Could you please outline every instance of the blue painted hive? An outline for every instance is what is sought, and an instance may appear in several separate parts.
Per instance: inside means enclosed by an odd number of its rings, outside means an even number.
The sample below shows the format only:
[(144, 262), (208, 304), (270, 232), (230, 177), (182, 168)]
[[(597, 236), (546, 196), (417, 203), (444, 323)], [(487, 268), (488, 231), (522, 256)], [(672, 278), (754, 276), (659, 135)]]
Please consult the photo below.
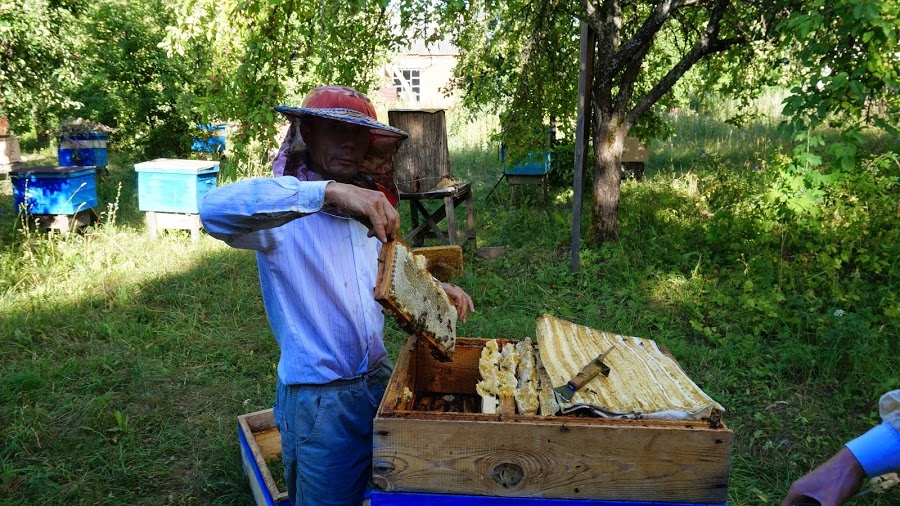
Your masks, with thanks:
[(207, 152), (222, 153), (226, 148), (226, 124), (214, 124), (196, 125), (196, 129), (200, 130), (200, 135), (194, 137), (191, 150), (197, 152)]
[(91, 166), (106, 167), (108, 164), (107, 149), (108, 133), (90, 133), (92, 134), (62, 137), (58, 137), (58, 157), (60, 166)]
[(542, 153), (534, 152), (528, 153), (525, 160), (511, 167), (506, 158), (507, 147), (504, 144), (501, 148), (501, 160), (504, 164), (504, 174), (509, 175), (538, 176), (546, 174), (550, 171), (551, 165), (551, 155), (548, 150)]
[(138, 189), (139, 211), (148, 212), (198, 214), (198, 203), (202, 196), (217, 185), (217, 174), (219, 170), (219, 162), (196, 160), (170, 159), (158, 159), (134, 165), (138, 175)]
[(13, 184), (14, 202), (16, 210), (27, 214), (40, 215), (46, 214), (55, 215), (72, 215), (92, 208), (98, 204), (94, 167), (84, 167), (38, 166), (12, 170), (10, 174)]

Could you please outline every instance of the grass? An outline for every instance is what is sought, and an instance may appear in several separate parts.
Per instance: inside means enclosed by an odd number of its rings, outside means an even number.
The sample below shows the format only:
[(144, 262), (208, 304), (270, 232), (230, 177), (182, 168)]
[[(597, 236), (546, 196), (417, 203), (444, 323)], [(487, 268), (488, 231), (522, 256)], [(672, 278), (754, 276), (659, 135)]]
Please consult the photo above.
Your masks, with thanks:
[[(736, 253), (726, 246), (738, 240), (728, 235), (708, 238), (715, 221), (706, 210), (711, 154), (739, 175), (775, 163), (774, 152), (791, 148), (766, 120), (741, 130), (710, 117), (678, 116), (674, 138), (654, 143), (645, 182), (623, 182), (620, 218), (622, 240), (596, 249), (582, 245), (580, 272), (569, 273), (571, 196), (560, 187), (546, 203), (531, 192), (513, 206), (504, 182), (488, 201), (485, 197), (500, 175), (496, 147), (485, 139), (495, 125), (483, 120), (472, 128), (451, 115), (448, 125), (454, 176), (474, 183), (479, 246), (507, 246), (505, 255), (489, 261), (465, 250), (465, 274), (458, 281), (475, 299), (477, 311), (459, 330), (459, 335), (513, 338), (533, 336), (535, 319), (545, 312), (600, 329), (651, 338), (668, 347), (693, 379), (728, 409), (724, 420), (736, 432), (728, 503), (735, 506), (780, 502), (790, 482), (833, 454), (843, 442), (877, 422), (876, 399), (883, 390), (899, 387), (896, 308), (899, 266), (896, 261), (879, 273), (865, 269), (836, 282), (795, 259), (786, 259), (756, 242)], [(0, 504), (252, 504), (253, 499), (242, 473), (236, 434), (236, 416), (272, 406), (277, 350), (263, 311), (253, 253), (232, 249), (204, 235), (194, 244), (186, 233), (168, 232), (154, 240), (146, 236), (137, 206), (134, 161), (127, 154), (111, 152), (110, 176), (99, 183), (101, 221), (97, 226), (67, 237), (24, 231), (17, 224), (8, 181), (0, 183)], [(407, 337), (390, 322), (385, 337), (394, 356)], [(859, 499), (856, 504), (894, 504), (900, 497), (896, 492)], [(29, 153), (30, 164), (53, 163), (52, 151)]]

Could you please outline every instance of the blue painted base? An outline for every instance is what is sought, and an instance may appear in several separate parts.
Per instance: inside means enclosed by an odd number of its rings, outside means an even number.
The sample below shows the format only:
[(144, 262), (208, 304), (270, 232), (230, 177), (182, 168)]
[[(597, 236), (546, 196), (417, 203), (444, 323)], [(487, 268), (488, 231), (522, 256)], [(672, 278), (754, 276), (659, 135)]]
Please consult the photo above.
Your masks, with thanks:
[(220, 153), (225, 151), (226, 147), (226, 138), (223, 136), (213, 136), (206, 138), (194, 138), (192, 143), (191, 150), (197, 152), (203, 152)]
[(72, 149), (58, 148), (58, 160), (60, 166), (95, 166), (104, 167), (108, 165), (108, 157), (106, 148), (96, 148)]
[(499, 497), (435, 494), (405, 493), (389, 493), (377, 490), (371, 490), (369, 496), (371, 500), (371, 506), (447, 506), (463, 504), (470, 505), (511, 506), (649, 506), (728, 506), (726, 505), (702, 505), (685, 503), (610, 501), (558, 499), (510, 497)]
[(197, 152), (205, 152), (220, 153), (226, 150), (226, 124), (199, 124), (194, 126), (201, 131), (201, 135), (194, 137), (191, 150)]

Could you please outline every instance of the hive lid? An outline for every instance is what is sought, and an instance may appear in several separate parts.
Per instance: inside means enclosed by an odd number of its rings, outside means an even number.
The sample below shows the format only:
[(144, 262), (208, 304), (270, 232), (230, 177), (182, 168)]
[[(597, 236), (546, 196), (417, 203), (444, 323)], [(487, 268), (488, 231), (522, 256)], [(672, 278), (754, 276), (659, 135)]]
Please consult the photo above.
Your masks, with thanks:
[(135, 164), (135, 170), (139, 172), (143, 171), (150, 172), (163, 172), (189, 174), (217, 171), (219, 167), (219, 162), (202, 160), (173, 159), (161, 158)]
[(560, 404), (564, 413), (586, 408), (600, 416), (686, 420), (699, 420), (724, 411), (723, 407), (704, 392), (686, 374), (671, 355), (661, 349), (653, 340), (614, 334), (593, 329), (545, 314), (537, 320), (536, 334), (540, 358), (553, 387), (564, 385), (598, 355), (615, 345), (615, 350), (603, 360), (611, 369), (609, 376), (598, 376), (575, 393), (570, 403)]
[(457, 311), (440, 285), (426, 269), (427, 262), (423, 256), (414, 254), (410, 248), (400, 240), (394, 240), (382, 246), (378, 261), (378, 277), (374, 294), (376, 299), (391, 314), (404, 330), (416, 335), (432, 349), (432, 353), (438, 360), (448, 361), (455, 350)]
[(82, 172), (87, 173), (92, 173), (96, 171), (96, 166), (34, 166), (30, 167), (22, 167), (9, 171), (13, 175), (30, 175), (55, 176), (72, 176)]

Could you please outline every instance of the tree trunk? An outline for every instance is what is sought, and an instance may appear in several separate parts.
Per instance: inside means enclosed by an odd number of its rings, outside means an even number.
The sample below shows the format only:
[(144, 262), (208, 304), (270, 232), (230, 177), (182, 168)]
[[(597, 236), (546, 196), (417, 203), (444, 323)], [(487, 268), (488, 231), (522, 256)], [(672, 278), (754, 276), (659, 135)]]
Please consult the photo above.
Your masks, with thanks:
[(588, 239), (595, 247), (607, 242), (614, 242), (618, 240), (618, 232), (617, 219), (619, 203), (621, 170), (620, 170), (625, 134), (625, 130), (613, 122), (600, 118), (595, 118), (593, 145), (595, 158), (591, 228), (591, 233)]

